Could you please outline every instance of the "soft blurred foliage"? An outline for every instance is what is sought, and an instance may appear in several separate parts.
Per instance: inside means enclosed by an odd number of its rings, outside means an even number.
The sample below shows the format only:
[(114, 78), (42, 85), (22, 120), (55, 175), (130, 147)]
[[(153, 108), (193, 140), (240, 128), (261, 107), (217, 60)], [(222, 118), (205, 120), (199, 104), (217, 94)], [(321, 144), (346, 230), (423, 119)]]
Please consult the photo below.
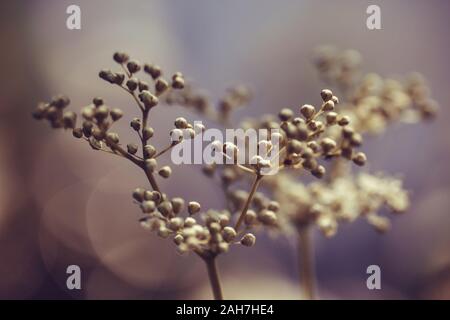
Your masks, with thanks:
[[(129, 195), (136, 186), (145, 185), (145, 179), (127, 162), (90, 151), (88, 147), (71, 139), (70, 133), (56, 132), (32, 121), (30, 114), (36, 103), (60, 92), (68, 93), (74, 106), (86, 105), (93, 96), (103, 96), (109, 105), (120, 107), (128, 114), (117, 131), (125, 138), (131, 137), (127, 124), (135, 111), (128, 96), (108, 86), (97, 77), (98, 70), (112, 65), (112, 52), (123, 49), (141, 61), (157, 62), (170, 72), (179, 70), (210, 91), (211, 96), (219, 96), (230, 84), (244, 83), (252, 86), (256, 97), (251, 105), (237, 112), (235, 120), (315, 101), (322, 86), (310, 62), (312, 49), (324, 43), (359, 50), (364, 58), (364, 69), (387, 76), (419, 71), (428, 79), (435, 99), (443, 106), (433, 123), (394, 126), (385, 134), (369, 141), (364, 147), (370, 161), (370, 169), (401, 175), (413, 198), (410, 211), (395, 218), (390, 233), (380, 236), (364, 223), (345, 225), (336, 237), (329, 240), (317, 234), (317, 263), (321, 296), (325, 298), (439, 298), (450, 299), (450, 216), (449, 209), (450, 173), (449, 110), (447, 106), (450, 101), (448, 59), (450, 55), (449, 18), (450, 3), (445, 0), (419, 1), (378, 1), (382, 12), (382, 31), (368, 31), (365, 25), (367, 1), (356, 0), (336, 1), (204, 1), (200, 0), (140, 1), (77, 0), (82, 12), (82, 30), (66, 30), (66, 9), (70, 1), (43, 0), (39, 1), (2, 1), (0, 5), (1, 68), (0, 105), (0, 298), (74, 298), (91, 299), (114, 298), (162, 299), (167, 298), (211, 298), (202, 263), (195, 256), (179, 257), (171, 244), (143, 231), (137, 222), (138, 212)], [(235, 250), (220, 259), (226, 298), (297, 298), (296, 258), (291, 240), (281, 237), (274, 239), (261, 235), (252, 251)], [(202, 201), (202, 206), (220, 208), (223, 204), (220, 188), (204, 177), (197, 166), (174, 167), (173, 178), (163, 184), (168, 193)], [(153, 112), (151, 122), (156, 131), (165, 132), (175, 117), (181, 114), (192, 120), (196, 117), (179, 107)], [(82, 291), (66, 290), (66, 266), (77, 263), (82, 269)], [(377, 263), (382, 269), (382, 291), (369, 291), (366, 287), (366, 267)], [(163, 146), (166, 137), (160, 136), (156, 140)]]

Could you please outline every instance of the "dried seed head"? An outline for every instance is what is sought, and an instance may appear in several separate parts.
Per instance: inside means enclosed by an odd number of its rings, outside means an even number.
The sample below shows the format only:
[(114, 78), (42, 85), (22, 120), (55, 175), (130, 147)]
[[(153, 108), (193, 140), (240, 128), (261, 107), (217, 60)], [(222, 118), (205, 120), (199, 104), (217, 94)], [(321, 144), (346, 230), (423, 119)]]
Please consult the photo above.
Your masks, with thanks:
[(198, 202), (192, 201), (188, 203), (188, 211), (190, 215), (194, 215), (195, 214), (201, 210), (201, 206)]
[(139, 118), (135, 118), (131, 121), (130, 125), (135, 131), (139, 131), (141, 127), (141, 122)]
[(159, 175), (164, 178), (169, 178), (172, 172), (171, 168), (169, 166), (165, 166), (161, 168), (158, 172)]
[(115, 52), (113, 56), (114, 61), (120, 64), (126, 63), (129, 59), (129, 55), (123, 52)]
[(330, 100), (331, 98), (332, 100), (333, 95), (332, 91), (328, 89), (323, 89), (320, 94), (321, 94), (321, 97), (324, 102), (326, 102)]
[(299, 154), (303, 151), (304, 148), (302, 143), (300, 141), (296, 140), (289, 140), (288, 144), (287, 145), (287, 152), (290, 154), (294, 153)]
[(114, 75), (114, 83), (120, 86), (122, 85), (125, 79), (125, 74), (120, 72), (116, 72)]
[(362, 152), (358, 152), (352, 159), (355, 164), (359, 166), (363, 166), (367, 162), (367, 158), (365, 154)]
[(62, 109), (66, 107), (70, 104), (70, 100), (67, 96), (63, 95), (59, 95), (51, 99), (50, 105), (55, 107), (58, 109)]
[(315, 109), (314, 106), (306, 104), (300, 108), (300, 113), (307, 119), (309, 119), (313, 117), (315, 113)]
[(115, 108), (111, 110), (110, 114), (113, 121), (118, 121), (121, 117), (122, 119), (123, 114), (123, 111), (122, 110), (118, 108)]
[(146, 127), (143, 131), (143, 136), (144, 140), (148, 140), (153, 137), (154, 133), (154, 129), (150, 127)]
[(133, 154), (135, 154), (138, 150), (138, 146), (135, 144), (131, 143), (127, 145), (127, 149), (128, 153)]
[(342, 129), (342, 134), (345, 139), (351, 139), (355, 132), (353, 128), (349, 127), (348, 128), (347, 126)]
[(251, 233), (248, 233), (244, 235), (241, 240), (240, 243), (245, 246), (250, 247), (254, 245), (256, 241), (256, 237)]
[(138, 61), (132, 60), (127, 63), (127, 67), (128, 71), (132, 74), (138, 72), (141, 68), (140, 63)]

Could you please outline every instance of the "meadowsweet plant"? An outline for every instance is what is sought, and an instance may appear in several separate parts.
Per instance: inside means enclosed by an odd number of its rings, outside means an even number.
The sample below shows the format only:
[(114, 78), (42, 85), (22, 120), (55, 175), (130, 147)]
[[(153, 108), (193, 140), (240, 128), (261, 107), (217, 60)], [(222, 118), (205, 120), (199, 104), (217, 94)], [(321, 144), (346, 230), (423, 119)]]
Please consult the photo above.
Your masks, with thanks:
[[(331, 237), (337, 233), (339, 223), (351, 222), (362, 217), (379, 232), (386, 232), (390, 226), (390, 219), (380, 214), (384, 207), (395, 213), (405, 212), (410, 205), (408, 193), (403, 187), (401, 180), (384, 173), (366, 173), (354, 174), (340, 158), (332, 158), (329, 164), (330, 173), (327, 179), (309, 184), (304, 183), (289, 175), (278, 175), (271, 180), (269, 185), (274, 199), (280, 203), (279, 226), (283, 231), (294, 230), (298, 237), (300, 264), (300, 277), (302, 281), (303, 296), (312, 299), (316, 297), (312, 241), (310, 233), (313, 226), (318, 227), (326, 237)], [(351, 50), (341, 51), (331, 47), (320, 47), (317, 52), (314, 61), (320, 78), (329, 85), (342, 93), (344, 100), (341, 104), (341, 110), (351, 125), (359, 134), (356, 139), (359, 144), (364, 136), (383, 134), (387, 127), (398, 122), (414, 123), (434, 117), (438, 104), (430, 98), (430, 90), (421, 74), (414, 73), (402, 81), (382, 77), (373, 73), (363, 75), (361, 71), (361, 56), (357, 51)], [(329, 132), (341, 145), (344, 134)]]
[[(203, 210), (199, 202), (185, 200), (179, 197), (171, 197), (161, 190), (156, 177), (166, 179), (171, 176), (171, 168), (167, 165), (161, 166), (158, 162), (160, 156), (185, 139), (191, 139), (206, 129), (201, 124), (193, 125), (181, 117), (175, 119), (173, 129), (169, 132), (170, 136), (168, 146), (160, 150), (150, 143), (155, 133), (150, 124), (150, 111), (162, 104), (178, 104), (204, 112), (210, 110), (210, 101), (204, 96), (185, 84), (184, 76), (179, 72), (172, 75), (169, 79), (165, 79), (159, 66), (152, 64), (142, 64), (135, 60), (131, 60), (127, 54), (119, 52), (113, 55), (113, 59), (120, 67), (121, 71), (102, 70), (98, 73), (100, 78), (126, 92), (135, 102), (140, 116), (134, 118), (130, 123), (131, 130), (136, 131), (137, 143), (124, 143), (113, 129), (114, 124), (123, 117), (123, 110), (107, 106), (102, 98), (97, 97), (93, 99), (91, 104), (82, 108), (80, 115), (67, 109), (70, 103), (69, 98), (63, 95), (56, 96), (49, 102), (39, 104), (33, 114), (34, 118), (48, 121), (52, 128), (71, 130), (74, 137), (86, 142), (93, 150), (108, 153), (129, 160), (141, 170), (149, 183), (149, 189), (136, 188), (131, 195), (142, 211), (140, 222), (143, 227), (156, 233), (161, 238), (172, 238), (179, 253), (193, 252), (205, 261), (213, 293), (215, 300), (223, 297), (216, 261), (217, 256), (228, 251), (230, 246), (234, 244), (249, 247), (255, 245), (255, 236), (251, 233), (237, 233), (233, 227), (229, 226), (231, 214), (226, 210)], [(230, 110), (243, 104), (248, 94), (243, 88), (231, 89), (219, 104), (219, 112), (214, 116), (225, 120)], [(151, 82), (149, 83), (138, 77), (143, 71)], [(76, 122), (81, 118), (81, 123)]]

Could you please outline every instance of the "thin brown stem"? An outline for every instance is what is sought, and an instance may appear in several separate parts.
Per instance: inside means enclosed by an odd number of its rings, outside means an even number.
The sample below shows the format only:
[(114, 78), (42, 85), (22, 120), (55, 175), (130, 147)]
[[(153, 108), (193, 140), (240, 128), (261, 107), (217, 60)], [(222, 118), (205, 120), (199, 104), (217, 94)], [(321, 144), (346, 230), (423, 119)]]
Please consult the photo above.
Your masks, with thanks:
[(316, 285), (314, 259), (314, 249), (313, 242), (311, 236), (311, 228), (307, 227), (300, 227), (298, 230), (298, 249), (300, 284), (302, 292), (303, 297), (308, 300), (316, 300)]
[(245, 217), (251, 202), (259, 184), (260, 180), (262, 179), (262, 175), (258, 174), (256, 174), (256, 176), (251, 188), (251, 190), (242, 210), (235, 226), (235, 229), (237, 232), (239, 228), (244, 220)]
[(207, 269), (213, 295), (214, 299), (217, 300), (223, 300), (223, 296), (222, 291), (220, 279), (217, 267), (216, 261), (216, 257), (204, 257), (203, 259), (205, 262)]

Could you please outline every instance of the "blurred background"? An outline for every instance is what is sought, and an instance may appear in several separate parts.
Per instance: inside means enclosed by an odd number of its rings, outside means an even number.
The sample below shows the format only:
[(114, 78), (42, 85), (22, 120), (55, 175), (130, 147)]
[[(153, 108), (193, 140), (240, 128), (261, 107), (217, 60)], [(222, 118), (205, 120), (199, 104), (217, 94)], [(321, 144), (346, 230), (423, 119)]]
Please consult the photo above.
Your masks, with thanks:
[[(86, 144), (73, 140), (69, 132), (55, 131), (33, 120), (29, 114), (37, 104), (60, 92), (71, 96), (73, 110), (89, 103), (94, 96), (103, 96), (107, 104), (128, 111), (118, 130), (121, 135), (128, 135), (128, 124), (135, 110), (128, 96), (98, 79), (98, 69), (115, 67), (111, 58), (114, 51), (123, 50), (139, 61), (157, 62), (169, 73), (179, 70), (208, 90), (212, 97), (219, 97), (230, 85), (243, 83), (251, 86), (255, 96), (250, 106), (237, 112), (235, 120), (317, 100), (322, 86), (311, 63), (311, 53), (317, 45), (330, 44), (342, 49), (352, 48), (362, 52), (364, 71), (373, 71), (385, 76), (406, 74), (418, 70), (427, 78), (441, 109), (435, 122), (415, 125), (396, 125), (364, 146), (370, 160), (370, 171), (382, 170), (403, 177), (412, 198), (411, 210), (394, 219), (391, 231), (382, 237), (363, 221), (345, 225), (332, 240), (316, 234), (316, 258), (321, 298), (331, 299), (450, 299), (450, 173), (449, 104), (450, 2), (443, 0), (421, 1), (324, 1), (214, 0), (126, 1), (86, 0), (68, 1), (0, 1), (1, 76), (0, 95), (0, 299), (164, 299), (211, 298), (202, 262), (195, 256), (178, 256), (171, 241), (162, 240), (142, 229), (138, 223), (139, 209), (131, 201), (130, 193), (136, 186), (147, 186), (144, 177), (127, 162), (92, 151)], [(299, 292), (293, 239), (280, 236), (274, 240), (260, 234), (256, 246), (250, 250), (236, 248), (219, 260), (226, 298), (297, 299)], [(173, 178), (161, 182), (167, 193), (199, 201), (204, 208), (220, 208), (224, 205), (220, 187), (204, 176), (199, 166), (174, 167)], [(192, 120), (197, 118), (182, 108), (174, 107), (152, 114), (151, 122), (156, 132), (164, 132), (155, 138), (160, 147), (166, 143), (168, 129), (175, 117), (182, 115)], [(382, 272), (382, 290), (369, 291), (366, 287), (366, 267), (372, 264), (380, 265)], [(381, 6), (382, 30), (370, 31), (366, 28), (366, 8), (370, 3)], [(66, 289), (66, 267), (72, 264), (80, 265), (82, 272), (82, 291)], [(81, 7), (81, 30), (68, 30), (66, 9), (71, 3)]]

